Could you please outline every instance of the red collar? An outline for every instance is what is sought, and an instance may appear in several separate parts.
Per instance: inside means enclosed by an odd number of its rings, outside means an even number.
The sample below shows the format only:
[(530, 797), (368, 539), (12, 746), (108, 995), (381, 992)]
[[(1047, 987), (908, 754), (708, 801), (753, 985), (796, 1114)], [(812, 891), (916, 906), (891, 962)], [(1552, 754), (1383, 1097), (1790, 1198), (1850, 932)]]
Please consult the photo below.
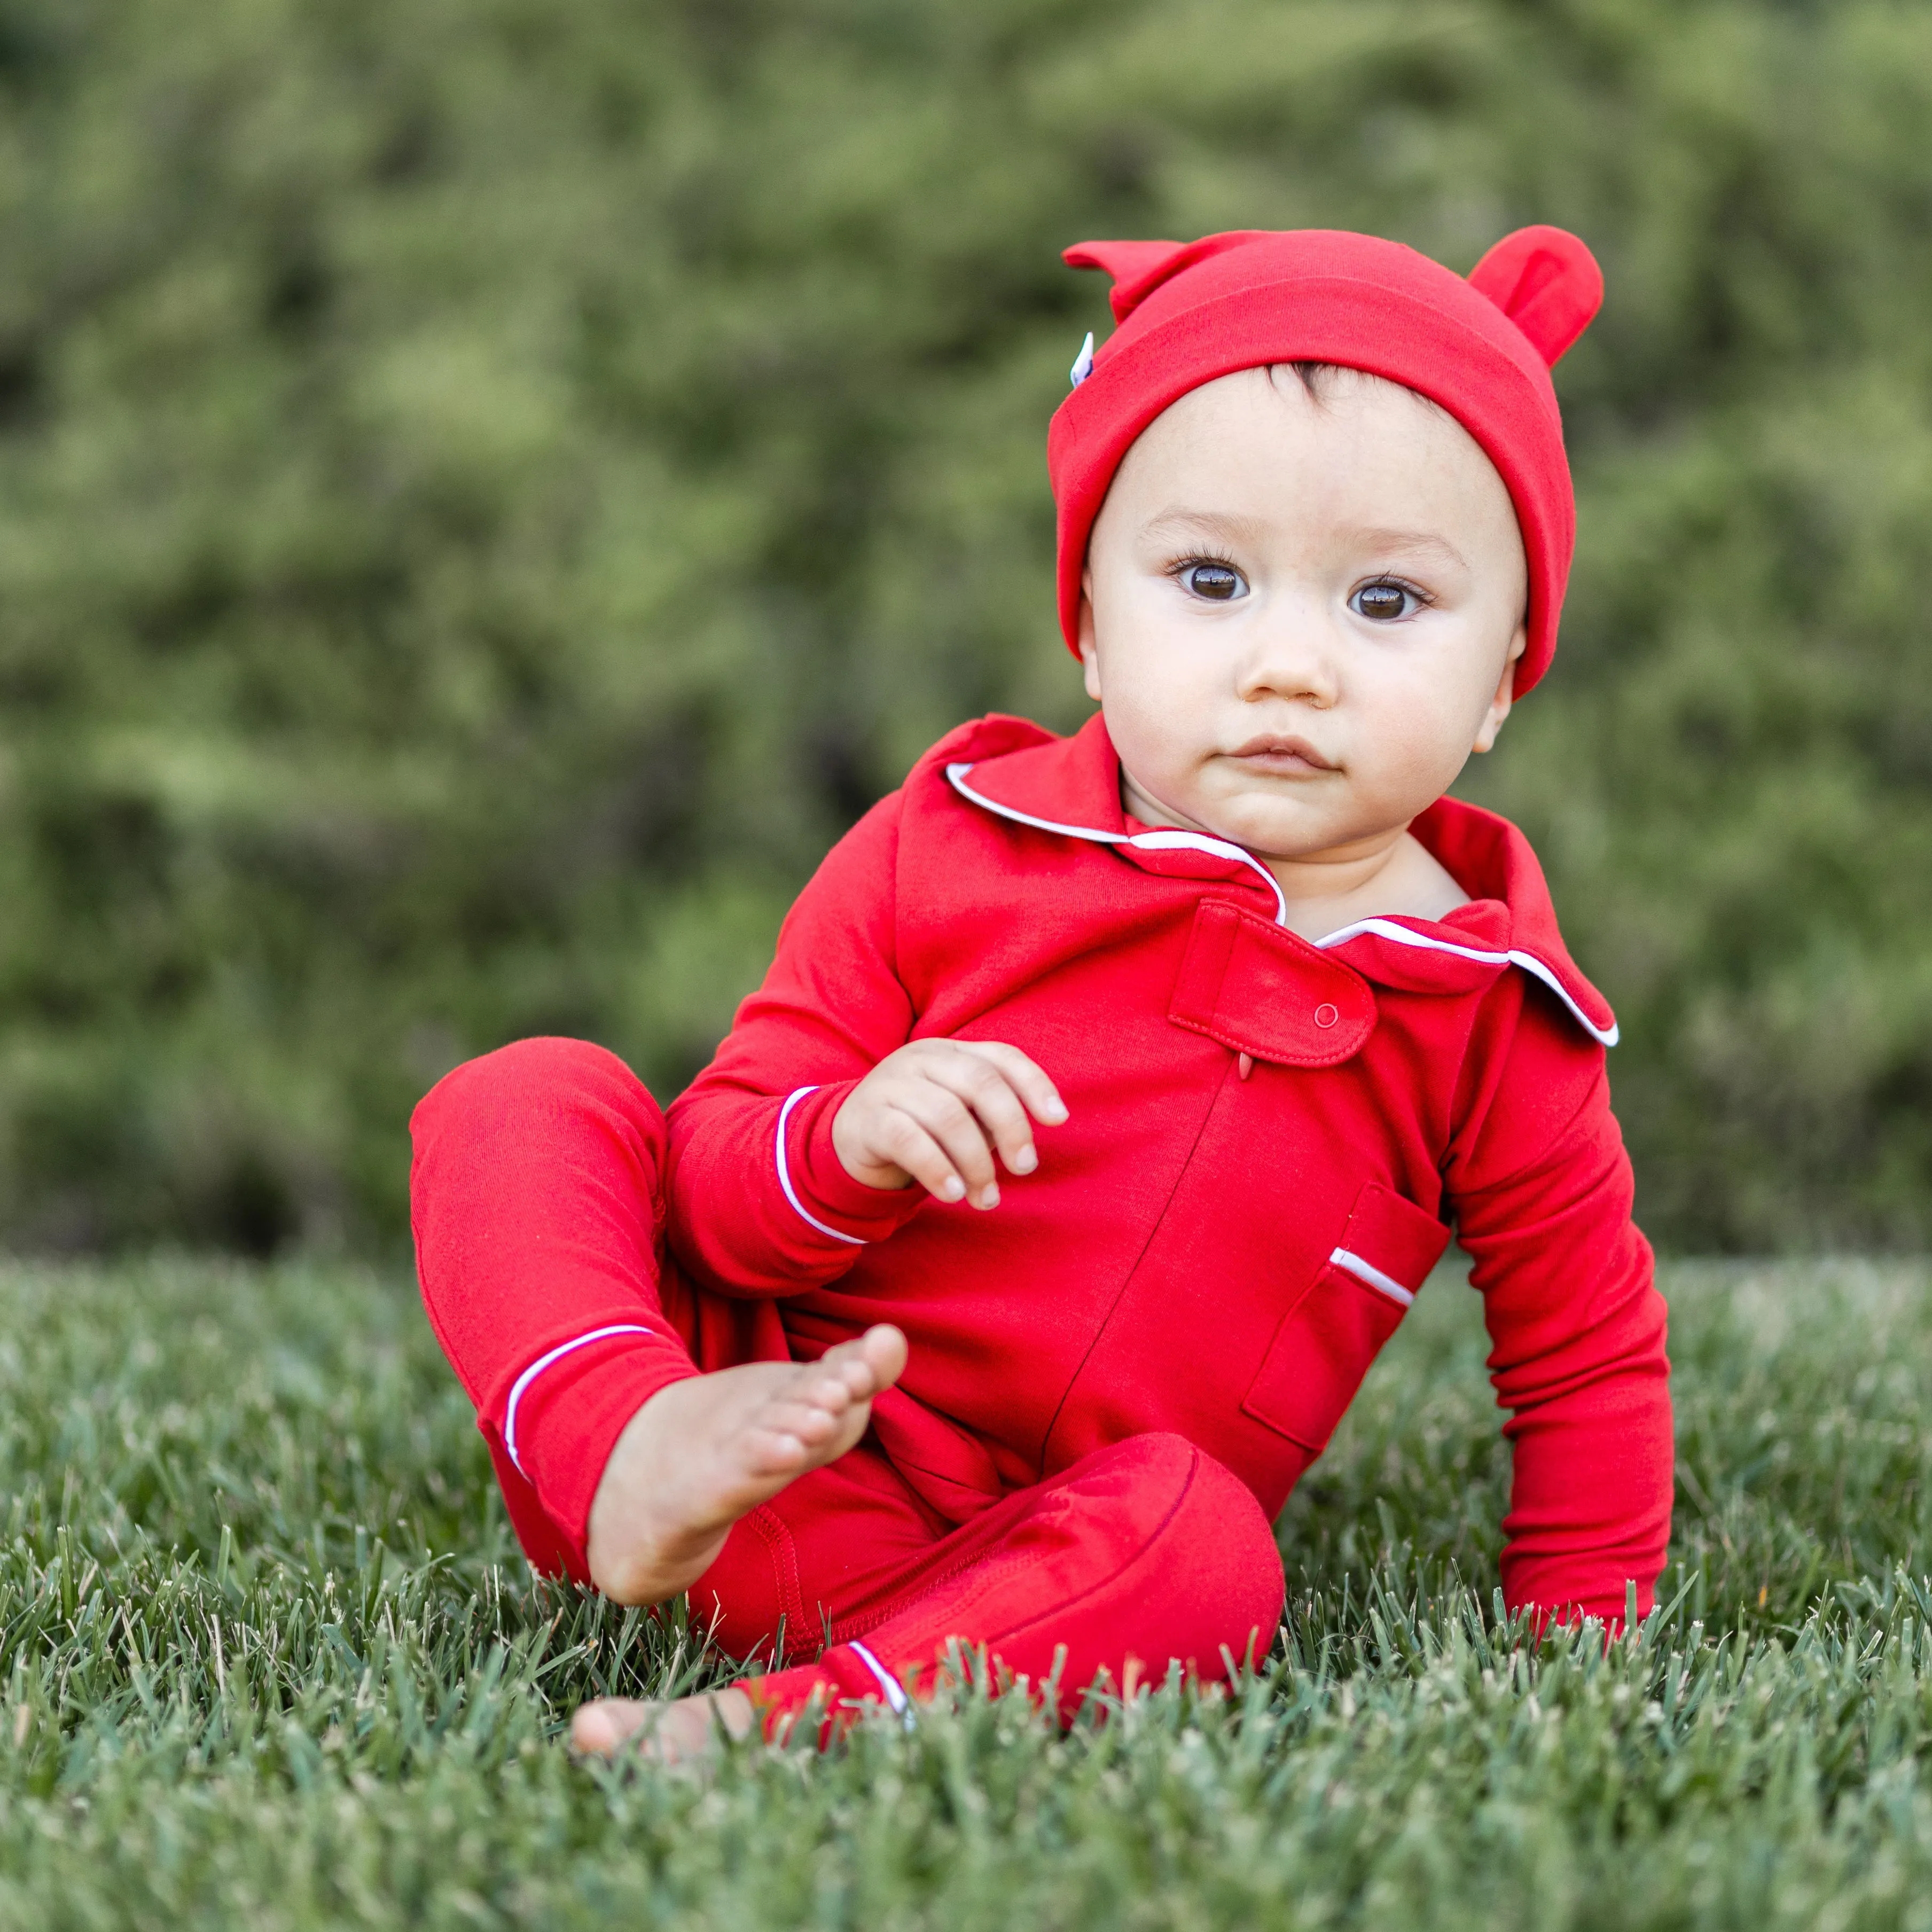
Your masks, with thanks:
[[(1472, 897), (1440, 922), (1396, 915), (1364, 920), (1316, 942), (1376, 982), (1412, 991), (1465, 992), (1514, 965), (1547, 985), (1589, 1035), (1606, 1046), (1616, 1043), (1618, 1027), (1607, 1003), (1573, 964), (1563, 944), (1541, 868), (1526, 839), (1508, 820), (1453, 797), (1444, 797), (1413, 821), (1414, 834)], [(1268, 895), (1278, 922), (1286, 908), (1270, 872), (1240, 846), (1201, 834), (1141, 826), (1122, 810), (1118, 757), (1097, 713), (1075, 735), (1062, 740), (1025, 720), (995, 716), (981, 721), (950, 747), (964, 754), (946, 765), (946, 776), (960, 796), (974, 805), (1047, 834), (1109, 845), (1145, 870), (1227, 878)]]

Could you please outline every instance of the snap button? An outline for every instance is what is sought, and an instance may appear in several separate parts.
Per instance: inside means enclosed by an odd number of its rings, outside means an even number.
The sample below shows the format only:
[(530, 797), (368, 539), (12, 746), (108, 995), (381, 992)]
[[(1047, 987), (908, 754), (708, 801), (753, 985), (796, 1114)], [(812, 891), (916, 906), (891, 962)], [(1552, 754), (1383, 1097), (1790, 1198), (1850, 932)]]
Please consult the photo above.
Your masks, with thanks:
[(1334, 1004), (1324, 1003), (1317, 1007), (1313, 1016), (1315, 1024), (1318, 1028), (1326, 1029), (1334, 1027), (1340, 1018), (1338, 1008)]

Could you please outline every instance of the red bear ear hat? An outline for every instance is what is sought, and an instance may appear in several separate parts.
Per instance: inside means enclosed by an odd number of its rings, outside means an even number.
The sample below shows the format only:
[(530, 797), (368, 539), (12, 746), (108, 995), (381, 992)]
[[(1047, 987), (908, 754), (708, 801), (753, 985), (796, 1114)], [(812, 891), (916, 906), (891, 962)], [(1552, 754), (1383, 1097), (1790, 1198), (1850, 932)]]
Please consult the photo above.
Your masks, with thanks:
[(1529, 580), (1528, 643), (1514, 680), (1518, 696), (1534, 686), (1550, 664), (1574, 542), (1574, 500), (1550, 370), (1589, 324), (1602, 300), (1602, 274), (1584, 243), (1561, 229), (1534, 226), (1510, 234), (1489, 251), (1466, 280), (1403, 245), (1357, 233), (1327, 230), (1228, 232), (1184, 244), (1166, 242), (1087, 242), (1064, 252), (1069, 265), (1107, 271), (1117, 330), (1086, 364), (1051, 423), (1048, 459), (1058, 512), (1058, 602), (1063, 634), (1076, 652), (1081, 582), (1090, 533), (1118, 466), (1141, 431), (1182, 394), (1218, 376), (1257, 365), (1305, 360), (1349, 366), (1400, 382), (1437, 402), (1464, 424), (1490, 457), (1511, 494), (1524, 542)]

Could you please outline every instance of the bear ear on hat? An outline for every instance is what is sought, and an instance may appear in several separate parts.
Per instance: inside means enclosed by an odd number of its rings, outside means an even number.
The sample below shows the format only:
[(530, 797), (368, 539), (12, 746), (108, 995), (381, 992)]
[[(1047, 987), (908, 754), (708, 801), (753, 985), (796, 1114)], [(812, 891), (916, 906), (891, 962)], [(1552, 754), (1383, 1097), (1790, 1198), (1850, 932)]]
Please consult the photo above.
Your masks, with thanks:
[(1090, 241), (1078, 244), (1063, 251), (1063, 260), (1073, 268), (1100, 268), (1114, 280), (1108, 300), (1116, 323), (1122, 322), (1143, 300), (1172, 277), (1201, 261), (1263, 237), (1266, 231), (1238, 230), (1211, 235), (1185, 244), (1168, 241)]
[(1116, 324), (1123, 321), (1146, 293), (1172, 272), (1187, 244), (1164, 240), (1150, 241), (1091, 241), (1078, 243), (1063, 250), (1063, 260), (1076, 268), (1099, 268), (1109, 275), (1113, 284), (1108, 298)]
[(1600, 308), (1604, 292), (1602, 272), (1590, 250), (1580, 238), (1562, 229), (1539, 224), (1514, 231), (1488, 250), (1470, 274), (1468, 280), (1514, 322), (1552, 368), (1583, 332)]

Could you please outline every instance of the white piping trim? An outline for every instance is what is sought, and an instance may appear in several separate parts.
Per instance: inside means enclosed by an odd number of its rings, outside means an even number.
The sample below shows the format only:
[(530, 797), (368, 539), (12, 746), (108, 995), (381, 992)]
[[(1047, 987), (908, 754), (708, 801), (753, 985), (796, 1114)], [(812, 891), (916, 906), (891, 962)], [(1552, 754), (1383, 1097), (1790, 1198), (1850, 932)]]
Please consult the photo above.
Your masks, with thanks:
[(520, 1473), (525, 1474), (518, 1454), (515, 1433), (516, 1412), (522, 1396), (536, 1377), (561, 1358), (586, 1345), (612, 1336), (626, 1334), (650, 1334), (653, 1331), (639, 1324), (616, 1324), (599, 1328), (551, 1348), (523, 1371), (513, 1384), (506, 1404), (504, 1425), (505, 1447), (508, 1456)]
[(1406, 1309), (1413, 1305), (1415, 1294), (1359, 1256), (1339, 1246), (1330, 1252), (1330, 1264), (1342, 1269), (1372, 1288)]
[(1462, 946), (1417, 932), (1387, 919), (1371, 917), (1336, 931), (1315, 942), (1318, 949), (1328, 950), (1366, 933), (1421, 950), (1444, 952), (1484, 964), (1516, 965), (1538, 978), (1556, 994), (1584, 1030), (1606, 1048), (1617, 1045), (1620, 1032), (1614, 1021), (1607, 1030), (1596, 1027), (1545, 962), (1533, 954), (1514, 949), (1502, 952)]
[(853, 1639), (848, 1646), (867, 1666), (879, 1684), (886, 1704), (893, 1714), (910, 1723), (910, 1701), (902, 1684), (862, 1642)]
[(1149, 850), (1192, 849), (1246, 864), (1268, 884), (1275, 896), (1278, 907), (1275, 924), (1286, 926), (1287, 906), (1285, 894), (1273, 873), (1250, 853), (1234, 843), (1174, 828), (1160, 828), (1132, 836), (1124, 842), (1138, 848)]
[[(1045, 820), (996, 801), (966, 784), (965, 775), (974, 767), (970, 761), (948, 764), (946, 778), (958, 793), (969, 801), (1011, 820), (1048, 832), (1096, 842), (1127, 844), (1148, 850), (1194, 849), (1246, 864), (1264, 879), (1275, 893), (1278, 908), (1276, 924), (1287, 925), (1286, 897), (1273, 873), (1245, 849), (1230, 842), (1176, 829), (1162, 828), (1136, 835), (1111, 832)], [(1415, 932), (1388, 919), (1373, 917), (1352, 924), (1312, 943), (1320, 950), (1328, 950), (1366, 933), (1420, 949), (1444, 952), (1484, 964), (1515, 964), (1536, 976), (1554, 992), (1588, 1034), (1606, 1048), (1617, 1045), (1620, 1030), (1614, 1022), (1608, 1029), (1600, 1028), (1591, 1020), (1547, 964), (1534, 955), (1514, 948), (1504, 952), (1466, 946)]]
[(996, 801), (974, 790), (964, 782), (965, 775), (975, 767), (970, 761), (950, 764), (945, 770), (948, 779), (961, 795), (971, 802), (1008, 819), (1046, 831), (1096, 842), (1125, 843), (1129, 835), (1096, 830), (1042, 819)]
[(1232, 842), (1178, 828), (1157, 828), (1138, 834), (1116, 833), (1060, 824), (1027, 814), (976, 791), (964, 782), (964, 775), (973, 769), (971, 763), (956, 763), (946, 766), (946, 778), (967, 800), (1007, 819), (1052, 832), (1093, 842), (1130, 845), (1141, 850), (1195, 850), (1247, 866), (1267, 882), (1277, 902), (1276, 925), (1286, 925), (1286, 897), (1273, 873), (1248, 850)]
[(775, 1138), (775, 1161), (778, 1178), (787, 1200), (801, 1217), (815, 1230), (830, 1238), (849, 1244), (862, 1246), (868, 1244), (866, 1240), (832, 1228), (815, 1217), (805, 1208), (794, 1189), (789, 1172), (786, 1147), (786, 1130), (792, 1110), (800, 1100), (819, 1089), (814, 1084), (800, 1088), (789, 1094), (778, 1114)]

